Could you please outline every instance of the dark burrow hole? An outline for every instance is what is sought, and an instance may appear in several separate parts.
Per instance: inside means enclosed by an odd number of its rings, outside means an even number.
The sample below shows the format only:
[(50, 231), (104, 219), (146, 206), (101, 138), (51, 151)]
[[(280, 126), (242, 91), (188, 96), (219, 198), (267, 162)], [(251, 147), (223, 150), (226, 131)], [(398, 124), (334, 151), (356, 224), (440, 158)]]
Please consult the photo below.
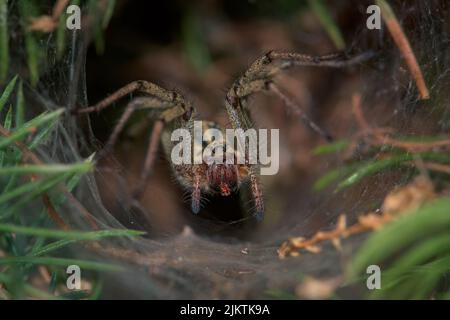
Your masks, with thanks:
[[(241, 188), (227, 196), (216, 194), (202, 196), (200, 213), (194, 214), (191, 210), (190, 195), (177, 182), (173, 176), (169, 163), (161, 156), (155, 168), (155, 173), (151, 178), (144, 194), (144, 198), (134, 205), (129, 202), (132, 186), (127, 180), (129, 176), (134, 175), (126, 167), (126, 160), (120, 152), (108, 158), (110, 160), (101, 160), (98, 166), (97, 182), (99, 183), (100, 193), (105, 207), (127, 228), (142, 230), (147, 233), (146, 237), (154, 239), (179, 235), (187, 226), (198, 235), (218, 241), (246, 241), (253, 238), (254, 232), (263, 223), (254, 218), (251, 199), (246, 201), (241, 198), (243, 193), (247, 196), (248, 186), (244, 184)], [(176, 210), (175, 214), (171, 213), (173, 218), (161, 219), (165, 212), (159, 205), (172, 201)], [(164, 189), (165, 196), (153, 201), (146, 201), (145, 197), (150, 195), (158, 189)], [(145, 160), (138, 157), (135, 161), (140, 163)], [(135, 142), (136, 147), (140, 148), (141, 143)], [(107, 172), (117, 171), (113, 176)]]

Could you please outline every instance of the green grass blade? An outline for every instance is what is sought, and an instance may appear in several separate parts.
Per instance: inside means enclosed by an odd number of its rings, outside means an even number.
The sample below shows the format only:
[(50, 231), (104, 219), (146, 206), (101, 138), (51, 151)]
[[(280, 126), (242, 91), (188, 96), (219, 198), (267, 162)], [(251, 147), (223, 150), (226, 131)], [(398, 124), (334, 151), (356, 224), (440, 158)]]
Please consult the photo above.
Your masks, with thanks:
[(47, 174), (70, 173), (85, 173), (91, 171), (93, 168), (93, 164), (90, 162), (79, 162), (81, 163), (67, 164), (60, 164), (38, 165), (28, 165), (5, 167), (0, 167), (0, 175), (19, 174)]
[(19, 81), (17, 96), (17, 98), (15, 110), (16, 117), (15, 118), (15, 128), (18, 128), (22, 126), (24, 122), (25, 106), (24, 96), (23, 91), (23, 85), (22, 81)]
[(202, 34), (201, 27), (201, 18), (194, 12), (187, 12), (182, 22), (183, 40), (184, 50), (189, 61), (194, 66), (196, 70), (200, 72), (204, 72), (208, 68), (211, 63), (211, 58), (210, 53), (208, 48), (204, 42), (204, 38)]
[(92, 17), (95, 17), (93, 29), (94, 40), (94, 44), (96, 51), (97, 55), (102, 55), (104, 52), (105, 47), (105, 43), (102, 26), (102, 17), (99, 17), (99, 6), (97, 1), (95, 0), (89, 0), (87, 5), (89, 13)]
[(75, 240), (79, 241), (86, 240), (97, 240), (101, 238), (108, 237), (128, 237), (139, 236), (145, 234), (145, 232), (135, 230), (119, 229), (115, 229), (95, 231), (68, 231), (53, 229), (49, 229), (32, 227), (28, 227), (9, 224), (0, 223), (0, 232), (4, 232), (20, 234), (50, 238), (55, 238), (69, 240)]
[(23, 139), (26, 136), (32, 131), (50, 122), (54, 119), (58, 117), (64, 112), (64, 108), (62, 108), (52, 112), (45, 112), (26, 123), (21, 127), (16, 130), (8, 137), (0, 137), (0, 150), (10, 145), (16, 141)]
[(66, 29), (67, 31), (66, 25), (67, 15), (64, 11), (61, 15), (58, 22), (58, 26), (56, 32), (56, 47), (57, 59), (60, 60), (63, 56), (65, 51), (66, 45)]
[(13, 110), (12, 112), (12, 107), (10, 107), (5, 117), (4, 125), (3, 125), (6, 130), (10, 130), (12, 126), (12, 116)]
[(320, 191), (327, 187), (341, 178), (347, 176), (352, 172), (359, 166), (355, 165), (345, 165), (347, 166), (342, 166), (332, 170), (328, 171), (325, 175), (321, 176), (318, 180), (316, 180), (313, 186), (314, 191)]
[(22, 28), (24, 32), (25, 36), (25, 45), (27, 56), (27, 61), (28, 69), (30, 77), (30, 82), (32, 86), (36, 85), (39, 79), (39, 75), (41, 59), (42, 55), (36, 34), (27, 30), (29, 23), (31, 18), (39, 16), (39, 15), (33, 2), (28, 0), (19, 0), (19, 12), (20, 10)]
[(41, 256), (57, 250), (64, 247), (77, 242), (80, 240), (70, 239), (62, 239), (64, 240), (60, 240), (53, 242), (38, 249), (33, 251), (30, 255), (31, 256)]
[(344, 39), (340, 30), (323, 0), (307, 0), (310, 6), (319, 19), (324, 28), (338, 50), (342, 50), (345, 49), (345, 43)]
[(105, 13), (103, 17), (102, 24), (102, 28), (105, 29), (107, 28), (114, 12), (114, 9), (116, 4), (116, 0), (108, 0), (107, 3), (107, 7)]
[[(5, 118), (4, 127), (6, 130), (10, 130), (12, 123), (12, 108), (10, 108), (7, 113)], [(6, 155), (6, 151), (1, 151), (0, 149), (0, 167), (3, 167), (4, 165), (5, 157)]]
[[(8, 74), (9, 64), (9, 43), (8, 20), (8, 0), (0, 0), (0, 82), (5, 81)], [(1, 106), (0, 109), (1, 112)]]
[(392, 269), (394, 274), (398, 274), (402, 273), (411, 268), (419, 265), (426, 262), (430, 259), (437, 255), (441, 255), (450, 252), (450, 235), (446, 234), (434, 236), (429, 240), (422, 242), (411, 249), (406, 253), (396, 260), (392, 265)]
[(121, 271), (124, 269), (120, 266), (111, 264), (82, 260), (62, 258), (44, 257), (38, 257), (21, 256), (17, 257), (0, 257), (0, 265), (11, 264), (23, 264), (46, 265), (59, 266), (66, 267), (70, 265), (78, 265), (81, 269), (103, 271)]
[(34, 181), (18, 186), (18, 187), (7, 192), (2, 193), (0, 196), (0, 205), (8, 201), (18, 197), (22, 197), (18, 203), (17, 201), (14, 205), (15, 207), (24, 202), (25, 199), (29, 200), (45, 192), (59, 183), (67, 179), (68, 175), (64, 174), (62, 175), (52, 176), (41, 179)]
[[(6, 87), (2, 94), (0, 98), (0, 112), (2, 111), (11, 94), (14, 89), (18, 76), (16, 75), (9, 83)], [(4, 1), (5, 0), (0, 0), (0, 1)]]
[(369, 265), (374, 264), (378, 264), (390, 257), (397, 252), (408, 245), (419, 239), (434, 235), (439, 232), (443, 232), (450, 229), (450, 216), (449, 212), (450, 204), (450, 198), (441, 198), (425, 205), (424, 206), (404, 215), (397, 220), (389, 224), (377, 233), (372, 234), (366, 243), (360, 248), (351, 265), (349, 272), (350, 277), (354, 277), (361, 273)]
[(440, 153), (427, 152), (423, 153), (411, 154), (407, 153), (398, 155), (385, 159), (373, 161), (361, 167), (354, 173), (338, 184), (336, 191), (341, 191), (341, 190), (359, 182), (367, 176), (372, 175), (383, 170), (401, 165), (405, 162), (412, 161), (416, 159), (420, 159), (439, 162), (444, 163), (450, 163), (450, 155)]
[(336, 142), (321, 145), (315, 148), (313, 152), (314, 155), (321, 155), (340, 152), (344, 150), (350, 145), (350, 141), (343, 139), (344, 140), (334, 141)]
[(59, 118), (55, 118), (47, 125), (39, 131), (39, 133), (34, 137), (32, 141), (28, 146), (29, 150), (33, 150), (44, 142), (50, 135), (58, 122)]
[(26, 294), (28, 296), (39, 299), (46, 300), (65, 300), (61, 297), (59, 297), (51, 294), (47, 292), (36, 288), (30, 285), (25, 285), (24, 287), (24, 291)]

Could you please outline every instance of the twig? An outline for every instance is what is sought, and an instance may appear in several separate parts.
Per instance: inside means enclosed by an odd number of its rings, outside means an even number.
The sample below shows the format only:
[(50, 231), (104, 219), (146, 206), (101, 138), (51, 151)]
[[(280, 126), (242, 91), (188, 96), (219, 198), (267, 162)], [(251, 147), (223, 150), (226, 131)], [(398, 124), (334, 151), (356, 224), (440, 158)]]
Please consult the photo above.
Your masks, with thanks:
[(358, 221), (354, 224), (347, 227), (345, 214), (341, 214), (338, 219), (335, 229), (328, 231), (319, 231), (314, 236), (309, 239), (298, 237), (291, 238), (282, 244), (278, 250), (278, 254), (281, 259), (290, 256), (300, 256), (299, 250), (305, 250), (315, 253), (320, 252), (320, 248), (318, 244), (329, 240), (337, 249), (341, 249), (340, 240), (356, 234), (372, 231), (377, 231), (387, 224), (398, 218), (403, 213), (418, 207), (427, 201), (434, 199), (436, 195), (432, 183), (426, 178), (421, 176), (406, 186), (397, 189), (389, 193), (385, 198), (382, 207), (383, 211), (381, 214), (373, 212), (358, 217)]
[(408, 40), (403, 31), (391, 7), (386, 0), (376, 0), (376, 3), (381, 7), (382, 16), (393, 39), (403, 56), (405, 60), (410, 72), (415, 80), (417, 86), (420, 94), (420, 99), (429, 99), (429, 92), (426, 84), (421, 70), (417, 62), (416, 58)]
[(416, 141), (401, 141), (393, 139), (388, 136), (384, 135), (385, 136), (378, 136), (376, 143), (379, 145), (383, 145), (388, 144), (392, 146), (404, 149), (412, 152), (423, 151), (435, 148), (441, 147), (450, 146), (450, 139), (447, 139), (435, 141), (420, 142)]
[[(393, 133), (393, 129), (389, 128), (372, 128), (369, 124), (362, 110), (361, 101), (361, 96), (358, 92), (352, 95), (352, 110), (357, 123), (360, 128), (360, 132), (355, 135), (355, 139), (367, 136), (373, 137), (369, 144), (376, 146), (388, 145), (406, 150), (412, 152), (426, 151), (435, 148), (446, 147), (450, 146), (450, 139), (446, 139), (433, 141), (401, 141), (390, 137), (389, 135)], [(354, 142), (351, 151), (356, 146), (356, 142)]]
[(43, 202), (51, 219), (56, 223), (58, 227), (64, 230), (67, 230), (71, 229), (69, 227), (64, 221), (58, 213), (54, 207), (47, 193), (44, 193), (42, 197)]
[(448, 165), (437, 163), (424, 162), (422, 165), (425, 169), (429, 169), (429, 170), (441, 172), (443, 173), (450, 174), (450, 166)]

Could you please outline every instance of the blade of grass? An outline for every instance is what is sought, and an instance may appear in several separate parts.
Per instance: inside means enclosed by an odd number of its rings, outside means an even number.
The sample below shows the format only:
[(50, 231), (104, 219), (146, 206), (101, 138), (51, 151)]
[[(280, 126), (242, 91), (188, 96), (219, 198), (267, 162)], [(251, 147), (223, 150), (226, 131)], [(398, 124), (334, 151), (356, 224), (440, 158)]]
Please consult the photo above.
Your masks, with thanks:
[[(11, 215), (19, 211), (19, 209), (28, 204), (33, 200), (41, 195), (45, 195), (59, 184), (68, 180), (73, 174), (71, 173), (63, 173), (65, 174), (53, 175), (44, 179), (40, 179), (39, 182), (43, 182), (36, 185), (34, 189), (26, 193), (21, 197), (14, 202), (8, 209)], [(2, 218), (6, 218), (3, 215)]]
[(23, 85), (22, 81), (19, 81), (17, 96), (17, 99), (15, 109), (15, 115), (16, 113), (15, 120), (15, 127), (18, 128), (22, 126), (24, 122), (25, 104), (23, 90)]
[(441, 198), (412, 211), (404, 215), (386, 226), (378, 232), (373, 234), (359, 250), (357, 254), (354, 258), (349, 271), (350, 278), (358, 275), (364, 270), (366, 266), (373, 264), (378, 264), (409, 244), (424, 237), (434, 235), (439, 232), (450, 229), (450, 216), (449, 212), (450, 204), (450, 198)]
[[(434, 265), (434, 259), (444, 256), (450, 251), (450, 235), (443, 234), (426, 241), (414, 246), (406, 253), (395, 260), (392, 264), (383, 274), (383, 287), (381, 292), (371, 295), (374, 298), (384, 297), (406, 299), (417, 299), (426, 298), (443, 275), (439, 270), (432, 269)], [(409, 284), (411, 282), (411, 289)], [(407, 280), (408, 284), (405, 283)]]
[(37, 236), (49, 238), (55, 238), (69, 240), (75, 240), (79, 241), (86, 240), (97, 240), (104, 237), (118, 237), (127, 236), (125, 237), (139, 236), (145, 234), (145, 232), (135, 230), (121, 229), (114, 229), (95, 231), (90, 231), (86, 232), (80, 231), (68, 231), (53, 229), (48, 229), (32, 227), (28, 227), (15, 225), (10, 224), (0, 223), (0, 232), (4, 232), (28, 235), (31, 236)]
[(30, 255), (31, 256), (41, 256), (57, 250), (64, 247), (77, 242), (81, 240), (69, 239), (62, 239), (64, 240), (59, 240), (51, 243), (33, 251)]
[(46, 174), (69, 173), (85, 173), (91, 171), (93, 168), (93, 164), (90, 162), (79, 162), (81, 163), (65, 164), (60, 164), (38, 165), (24, 165), (20, 166), (0, 167), (0, 175), (19, 174)]
[[(6, 130), (10, 130), (10, 129), (12, 125), (12, 108), (9, 108), (5, 118), (4, 126)], [(6, 153), (6, 151), (1, 151), (0, 149), (0, 167), (3, 167)]]
[(338, 184), (336, 191), (337, 192), (352, 185), (357, 183), (367, 176), (372, 175), (388, 168), (395, 167), (401, 165), (405, 162), (412, 161), (416, 159), (429, 160), (433, 161), (446, 163), (450, 163), (450, 156), (443, 153), (424, 152), (415, 154), (406, 153), (398, 155), (385, 159), (373, 161), (356, 170), (357, 171)]
[(94, 39), (94, 43), (96, 51), (97, 54), (100, 55), (104, 53), (105, 44), (102, 26), (102, 20), (100, 16), (99, 18), (100, 11), (99, 13), (99, 8), (98, 1), (94, 0), (89, 0), (88, 5), (89, 15), (96, 18), (95, 19), (93, 29)]
[(32, 141), (28, 146), (29, 150), (33, 150), (41, 144), (45, 142), (43, 141), (48, 138), (58, 122), (59, 118), (56, 118), (51, 121), (43, 128), (40, 130), (38, 134), (34, 137)]
[(64, 300), (64, 298), (53, 295), (47, 292), (36, 288), (30, 285), (26, 284), (24, 286), (24, 291), (27, 296), (33, 297), (38, 299), (51, 300)]
[(422, 299), (429, 298), (434, 289), (439, 285), (439, 281), (450, 271), (450, 256), (447, 255), (423, 265), (411, 268), (399, 275), (391, 272), (391, 268), (383, 273), (383, 284), (381, 290), (377, 290), (370, 295), (370, 297), (376, 299), (385, 298), (392, 299)]
[(325, 154), (336, 153), (344, 150), (349, 146), (350, 142), (350, 141), (343, 139), (345, 140), (334, 141), (336, 142), (321, 145), (317, 147), (313, 150), (313, 154), (316, 155), (321, 155)]
[(89, 297), (87, 298), (90, 300), (97, 300), (99, 299), (102, 292), (103, 286), (103, 284), (101, 280), (97, 280), (94, 287), (91, 291), (91, 293)]
[(32, 131), (50, 122), (54, 119), (58, 117), (64, 112), (64, 108), (62, 108), (52, 112), (45, 112), (26, 123), (15, 131), (8, 137), (0, 137), (0, 150), (10, 145), (16, 141), (23, 139), (27, 135)]
[(207, 47), (204, 42), (204, 38), (202, 35), (201, 27), (200, 23), (201, 19), (195, 12), (187, 12), (182, 22), (183, 40), (184, 50), (189, 61), (195, 68), (198, 72), (204, 72), (208, 67), (211, 63), (210, 53)]
[(30, 76), (30, 82), (32, 86), (36, 85), (39, 79), (39, 74), (41, 57), (41, 53), (37, 39), (35, 34), (28, 30), (28, 25), (31, 18), (39, 16), (39, 15), (32, 1), (24, 0), (19, 0), (19, 12), (20, 10), (22, 29), (24, 30), (25, 38), (25, 44), (27, 56), (27, 61), (28, 69)]
[(58, 22), (58, 26), (56, 32), (56, 47), (57, 59), (59, 60), (62, 58), (65, 51), (66, 45), (66, 29), (67, 31), (66, 25), (67, 15), (65, 11), (64, 11), (59, 18)]
[[(21, 196), (26, 198), (35, 197), (40, 194), (45, 193), (49, 189), (68, 178), (68, 175), (64, 174), (62, 175), (52, 176), (37, 180), (21, 185), (16, 188), (4, 193), (0, 195), (0, 205), (8, 201)], [(26, 199), (22, 198), (19, 202), (21, 203)], [(5, 217), (4, 213), (1, 213), (3, 218)], [(17, 206), (19, 203), (15, 203), (14, 206)]]
[(102, 28), (105, 29), (107, 28), (114, 12), (114, 9), (116, 4), (116, 0), (108, 0), (107, 3), (106, 11), (105, 11), (102, 22)]
[(47, 257), (38, 257), (21, 256), (17, 257), (0, 257), (0, 265), (11, 264), (23, 264), (46, 265), (59, 266), (66, 267), (70, 265), (78, 265), (80, 268), (88, 270), (107, 271), (122, 271), (124, 268), (118, 265), (96, 262), (84, 260), (74, 259), (61, 258)]
[[(5, 81), (8, 74), (9, 62), (9, 43), (8, 20), (8, 0), (0, 0), (0, 82)], [(1, 106), (0, 109), (1, 112)]]
[(339, 28), (333, 18), (325, 3), (321, 0), (307, 0), (310, 7), (314, 12), (334, 44), (338, 50), (343, 50), (345, 47), (345, 42), (341, 32)]
[(327, 187), (339, 179), (349, 175), (352, 172), (359, 166), (356, 165), (346, 165), (329, 171), (324, 175), (319, 178), (319, 179), (314, 182), (313, 189), (316, 191), (320, 191)]
[(77, 291), (66, 292), (68, 293), (64, 293), (60, 296), (64, 299), (71, 300), (77, 300), (88, 299), (89, 295), (89, 291), (85, 290), (75, 290)]
[[(16, 75), (8, 84), (2, 94), (0, 98), (0, 112), (2, 111), (11, 94), (14, 89), (18, 76)], [(5, 0), (1, 0), (3, 1)]]
[(435, 256), (438, 256), (450, 252), (450, 235), (446, 234), (435, 236), (431, 239), (417, 245), (412, 248), (406, 253), (396, 260), (392, 265), (392, 271), (393, 275), (404, 273), (406, 271), (411, 268), (427, 261)]

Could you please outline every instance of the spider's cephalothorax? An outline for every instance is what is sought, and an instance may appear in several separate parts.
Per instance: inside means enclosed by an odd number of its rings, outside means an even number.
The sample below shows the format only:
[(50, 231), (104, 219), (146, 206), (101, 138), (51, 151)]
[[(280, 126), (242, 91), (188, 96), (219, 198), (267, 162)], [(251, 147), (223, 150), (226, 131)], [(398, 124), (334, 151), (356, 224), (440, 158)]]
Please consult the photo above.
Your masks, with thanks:
[[(102, 151), (103, 155), (112, 149), (130, 117), (137, 110), (153, 110), (158, 112), (148, 112), (152, 116), (156, 115), (150, 139), (147, 153), (139, 184), (134, 193), (134, 198), (139, 198), (142, 194), (155, 162), (158, 145), (162, 139), (165, 151), (170, 153), (171, 144), (168, 135), (174, 129), (181, 128), (192, 129), (194, 109), (191, 103), (185, 99), (179, 93), (167, 90), (155, 84), (145, 81), (136, 81), (127, 85), (93, 106), (75, 110), (76, 114), (98, 112), (111, 105), (117, 100), (135, 91), (142, 92), (144, 96), (136, 98), (130, 101)], [(340, 54), (332, 54), (324, 56), (312, 56), (295, 53), (288, 53), (272, 51), (257, 59), (239, 79), (235, 81), (226, 96), (225, 107), (233, 128), (247, 130), (253, 126), (246, 101), (250, 95), (260, 92), (267, 92), (279, 97), (284, 103), (287, 109), (306, 123), (309, 127), (327, 140), (331, 139), (329, 135), (310, 119), (296, 103), (285, 94), (274, 82), (274, 76), (282, 70), (295, 66), (342, 67), (360, 63), (372, 57), (373, 53), (364, 53), (351, 58), (347, 58)], [(200, 201), (202, 194), (218, 193), (224, 196), (228, 196), (248, 180), (253, 198), (256, 218), (262, 218), (264, 213), (264, 201), (257, 171), (257, 165), (247, 163), (241, 164), (210, 164), (203, 162), (199, 164), (190, 164), (172, 165), (177, 180), (191, 192), (191, 209), (196, 214), (200, 208)], [(209, 127), (213, 124), (206, 122)]]
[[(219, 194), (222, 196), (227, 196), (239, 189), (241, 185), (249, 180), (249, 171), (250, 169), (248, 164), (238, 164), (235, 154), (238, 150), (232, 150), (234, 160), (232, 164), (227, 164), (226, 159), (227, 149), (225, 144), (214, 140), (210, 137), (206, 135), (198, 149), (193, 148), (192, 153), (196, 153), (202, 156), (205, 148), (213, 146), (221, 149), (221, 161), (217, 163), (207, 163), (204, 161), (200, 164), (184, 164), (172, 165), (175, 176), (181, 185), (183, 185), (191, 194), (191, 208), (194, 213), (198, 213), (200, 209), (201, 195), (208, 195)], [(208, 129), (217, 129), (224, 132), (216, 123), (209, 121), (202, 121), (203, 131), (208, 133)], [(166, 156), (170, 158), (170, 153), (174, 143), (169, 143), (167, 138), (163, 138)], [(260, 197), (261, 203), (254, 203), (257, 210), (256, 214), (259, 216), (263, 213), (264, 209), (262, 201), (262, 197)], [(259, 189), (259, 186), (254, 187)]]

